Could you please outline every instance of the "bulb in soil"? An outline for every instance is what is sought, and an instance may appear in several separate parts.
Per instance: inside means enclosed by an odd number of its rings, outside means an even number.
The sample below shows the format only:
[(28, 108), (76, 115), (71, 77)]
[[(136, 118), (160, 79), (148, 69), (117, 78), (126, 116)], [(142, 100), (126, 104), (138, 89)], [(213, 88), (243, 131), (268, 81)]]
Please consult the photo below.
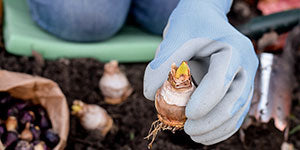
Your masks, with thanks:
[(126, 76), (123, 72), (121, 72), (118, 66), (118, 62), (114, 60), (104, 65), (104, 73), (101, 79), (100, 78), (99, 86), (101, 91), (105, 98), (105, 102), (109, 104), (118, 104), (122, 102), (131, 94), (133, 90)]
[(88, 130), (98, 130), (102, 136), (105, 136), (110, 130), (112, 128), (113, 122), (112, 118), (109, 116), (105, 109), (104, 109), (97, 105), (90, 104), (86, 104), (83, 102), (79, 100), (75, 100), (73, 103), (72, 108), (72, 114), (76, 116), (80, 119), (80, 122), (83, 127)]
[(20, 137), (22, 140), (29, 141), (29, 142), (33, 140), (33, 135), (31, 131), (30, 130), (30, 124), (31, 123), (27, 122), (25, 128), (21, 133)]
[(18, 126), (18, 122), (16, 118), (17, 117), (11, 116), (10, 115), (7, 119), (5, 125), (6, 123), (6, 130), (9, 131), (16, 131), (16, 130)]
[(168, 79), (163, 84), (157, 91), (155, 97), (155, 106), (158, 113), (158, 120), (153, 123), (146, 139), (150, 139), (152, 135), (152, 139), (148, 147), (150, 149), (158, 132), (161, 130), (170, 130), (174, 133), (177, 130), (183, 129), (186, 119), (185, 112), (185, 108), (187, 103), (195, 89), (195, 87), (192, 82), (191, 77), (190, 70), (186, 62), (182, 62), (182, 64), (178, 67), (174, 64), (172, 64), (170, 74), (169, 72)]

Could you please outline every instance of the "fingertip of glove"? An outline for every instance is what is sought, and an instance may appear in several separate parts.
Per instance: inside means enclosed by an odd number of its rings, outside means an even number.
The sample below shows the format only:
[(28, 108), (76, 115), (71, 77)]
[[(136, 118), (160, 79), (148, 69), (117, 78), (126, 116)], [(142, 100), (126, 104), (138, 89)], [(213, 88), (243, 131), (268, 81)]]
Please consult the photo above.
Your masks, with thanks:
[(212, 141), (214, 142), (208, 141), (200, 141), (197, 143), (200, 143), (206, 146), (209, 146), (217, 143), (221, 141)]
[(186, 134), (191, 135), (193, 133), (193, 129), (191, 125), (189, 124), (191, 124), (191, 120), (187, 119), (184, 125), (184, 130)]
[(199, 143), (200, 143), (206, 146), (212, 145), (218, 143), (216, 142), (202, 141), (198, 139), (198, 136), (190, 136), (193, 141)]
[(150, 66), (149, 64), (146, 68), (144, 76), (143, 95), (144, 93), (145, 98), (146, 98), (150, 100), (154, 100), (154, 96), (156, 91), (155, 84), (155, 83), (152, 78), (153, 78), (153, 70)]
[(206, 145), (201, 142), (202, 141), (198, 141), (197, 136), (190, 136), (190, 137), (194, 142), (203, 144), (204, 145)]
[(205, 111), (203, 110), (199, 110), (201, 109), (197, 108), (197, 104), (194, 104), (193, 99), (190, 99), (188, 104), (187, 104), (185, 112), (186, 116), (188, 119), (192, 119), (193, 120), (198, 119), (205, 115)]
[(155, 93), (153, 90), (151, 90), (149, 86), (146, 86), (144, 85), (143, 93), (145, 98), (149, 100), (152, 100), (153, 102)]
[(143, 93), (145, 98), (149, 100), (154, 101), (154, 95), (152, 91), (151, 93), (150, 89), (149, 91), (147, 87), (144, 87)]
[(189, 106), (188, 108), (188, 104), (186, 107), (185, 114), (187, 118), (192, 119), (196, 119), (195, 114), (193, 110), (193, 108), (192, 110)]

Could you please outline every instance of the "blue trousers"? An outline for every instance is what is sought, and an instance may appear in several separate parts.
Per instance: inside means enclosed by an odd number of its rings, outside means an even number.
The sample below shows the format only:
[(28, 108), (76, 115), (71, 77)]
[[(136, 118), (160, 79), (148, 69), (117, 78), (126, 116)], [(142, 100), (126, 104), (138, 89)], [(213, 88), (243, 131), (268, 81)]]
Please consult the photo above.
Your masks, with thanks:
[(126, 21), (128, 14), (143, 28), (155, 34), (161, 34), (166, 24), (171, 13), (176, 6), (179, 0), (27, 0), (31, 13), (33, 19), (41, 28), (60, 38), (71, 41), (84, 42), (101, 41), (109, 38), (116, 34)]

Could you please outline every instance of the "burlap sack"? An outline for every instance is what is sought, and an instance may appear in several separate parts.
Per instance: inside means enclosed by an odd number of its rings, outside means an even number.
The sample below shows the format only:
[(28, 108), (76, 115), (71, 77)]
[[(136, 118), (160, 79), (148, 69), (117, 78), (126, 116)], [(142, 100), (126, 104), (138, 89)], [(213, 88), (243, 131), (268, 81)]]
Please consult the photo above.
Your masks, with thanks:
[[(52, 125), (54, 131), (59, 134), (60, 138), (60, 143), (53, 149), (58, 150), (62, 150), (66, 145), (67, 138), (69, 130), (69, 111), (65, 97), (58, 85), (54, 82), (50, 80), (41, 77), (33, 76), (21, 73), (11, 72), (3, 70), (0, 70), (0, 92), (8, 92), (14, 97), (25, 100), (31, 100), (35, 104), (41, 104), (47, 111), (51, 121)], [(2, 144), (0, 140), (0, 150), (4, 149)]]

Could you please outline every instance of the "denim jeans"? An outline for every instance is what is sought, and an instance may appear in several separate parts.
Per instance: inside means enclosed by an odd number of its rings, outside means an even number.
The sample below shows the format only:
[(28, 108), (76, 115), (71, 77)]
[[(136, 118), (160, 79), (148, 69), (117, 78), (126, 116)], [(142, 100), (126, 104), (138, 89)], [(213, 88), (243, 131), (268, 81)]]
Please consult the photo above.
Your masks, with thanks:
[(131, 11), (132, 16), (140, 26), (153, 33), (157, 34), (161, 34), (164, 27), (167, 23), (168, 18), (172, 11), (176, 6), (179, 0), (27, 0), (33, 20), (43, 29), (56, 36), (63, 39), (72, 41), (83, 42), (101, 41), (109, 38), (116, 34), (126, 21), (127, 16)]

